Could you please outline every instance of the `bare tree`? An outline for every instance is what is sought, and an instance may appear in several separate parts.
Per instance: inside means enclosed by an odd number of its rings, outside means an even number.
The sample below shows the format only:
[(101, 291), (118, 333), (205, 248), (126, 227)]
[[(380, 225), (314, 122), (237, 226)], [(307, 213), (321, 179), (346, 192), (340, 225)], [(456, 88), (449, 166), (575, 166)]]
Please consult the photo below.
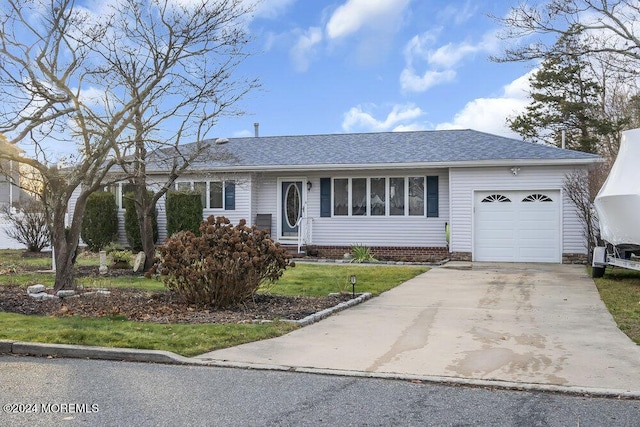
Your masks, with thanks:
[[(196, 161), (229, 159), (228, 155), (219, 147), (210, 145), (204, 138), (222, 114), (241, 114), (232, 106), (251, 89), (257, 86), (257, 81), (237, 75), (236, 68), (248, 55), (243, 51), (248, 39), (243, 20), (250, 11), (243, 0), (202, 1), (194, 5), (155, 0), (148, 1), (145, 7), (140, 7), (140, 0), (122, 0), (113, 6), (114, 14), (120, 18), (114, 23), (112, 36), (104, 39), (101, 49), (113, 80), (136, 104), (133, 117), (126, 138), (116, 142), (115, 151), (123, 174), (135, 189), (135, 203), (145, 259), (145, 270), (152, 266), (155, 253), (152, 220), (158, 200), (172, 187), (175, 180)], [(148, 176), (155, 171), (154, 180)], [(187, 147), (182, 142), (192, 142)]]
[[(640, 38), (637, 32), (637, 24), (640, 20), (640, 4), (635, 0), (551, 0), (533, 4), (524, 2), (513, 8), (506, 17), (496, 19), (504, 25), (504, 31), (502, 35), (505, 40), (512, 40), (513, 44), (505, 52), (503, 57), (494, 59), (505, 61), (527, 61), (533, 59), (542, 59), (551, 52), (558, 54), (568, 54), (589, 55), (608, 52), (611, 64), (626, 72), (637, 72), (637, 65), (640, 60)], [(580, 34), (583, 42), (579, 52), (560, 52), (553, 44), (561, 35)], [(550, 44), (543, 38), (550, 35), (552, 39)]]
[[(113, 139), (127, 126), (130, 107), (126, 107), (109, 116), (103, 114), (107, 109), (91, 108), (84, 91), (104, 76), (100, 70), (90, 68), (91, 58), (97, 40), (104, 36), (110, 22), (108, 16), (99, 22), (86, 19), (86, 13), (74, 7), (74, 0), (30, 1), (7, 0), (3, 3), (0, 18), (0, 93), (4, 104), (0, 112), (0, 131), (6, 134), (9, 145), (21, 144), (29, 153), (6, 150), (0, 150), (0, 158), (28, 165), (37, 170), (44, 184), (41, 196), (46, 216), (51, 219), (50, 229), (57, 265), (55, 284), (56, 289), (74, 288), (75, 284), (73, 262), (77, 248), (81, 223), (87, 196), (97, 189), (114, 161), (108, 159)], [(73, 147), (77, 153), (64, 169), (57, 163), (62, 159), (51, 154), (62, 146)], [(75, 190), (78, 194), (76, 209), (65, 231), (68, 201)], [(81, 32), (93, 37), (79, 40), (76, 36)]]
[[(240, 48), (246, 43), (244, 16), (248, 11), (241, 0), (202, 0), (194, 2), (167, 0), (125, 0), (108, 4), (96, 13), (75, 4), (75, 0), (7, 0), (2, 7), (0, 18), (0, 92), (5, 103), (0, 111), (0, 131), (6, 134), (11, 145), (21, 144), (29, 155), (0, 151), (0, 158), (31, 165), (43, 179), (42, 199), (47, 216), (51, 219), (51, 232), (57, 267), (55, 289), (74, 288), (74, 261), (87, 197), (94, 191), (117, 180), (129, 179), (141, 188), (147, 187), (146, 161), (148, 152), (164, 153), (162, 160), (176, 165), (164, 171), (170, 178), (152, 198), (143, 190), (138, 191), (143, 236), (153, 236), (145, 221), (156, 202), (181, 172), (208, 147), (202, 142), (185, 154), (178, 145), (186, 136), (200, 142), (217, 117), (254, 85), (231, 84), (231, 72), (244, 56)], [(73, 193), (76, 201), (71, 218), (65, 222), (68, 204)], [(72, 152), (65, 159), (53, 154), (62, 148)], [(111, 168), (119, 162), (122, 173), (110, 176)], [(173, 151), (161, 151), (166, 146), (173, 147)]]

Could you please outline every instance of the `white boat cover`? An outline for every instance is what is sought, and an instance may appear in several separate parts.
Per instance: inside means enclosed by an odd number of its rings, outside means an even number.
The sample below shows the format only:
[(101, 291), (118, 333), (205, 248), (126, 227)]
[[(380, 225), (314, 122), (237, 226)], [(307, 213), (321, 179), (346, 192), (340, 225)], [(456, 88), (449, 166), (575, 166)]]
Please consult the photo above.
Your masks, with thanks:
[(619, 152), (607, 179), (595, 199), (594, 203), (599, 219), (601, 235), (604, 240), (614, 245), (640, 245), (640, 128), (622, 132)]

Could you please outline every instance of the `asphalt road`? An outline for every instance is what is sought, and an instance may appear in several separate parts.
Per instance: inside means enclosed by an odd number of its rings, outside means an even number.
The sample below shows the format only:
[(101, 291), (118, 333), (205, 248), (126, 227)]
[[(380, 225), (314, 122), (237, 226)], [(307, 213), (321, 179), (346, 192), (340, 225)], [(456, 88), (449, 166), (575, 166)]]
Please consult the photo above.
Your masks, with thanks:
[(75, 426), (79, 425), (104, 426), (335, 426), (484, 425), (535, 426), (636, 426), (640, 424), (640, 401), (595, 398), (450, 386), (390, 380), (328, 376), (285, 372), (69, 359), (49, 359), (8, 356), (0, 356), (0, 426)]

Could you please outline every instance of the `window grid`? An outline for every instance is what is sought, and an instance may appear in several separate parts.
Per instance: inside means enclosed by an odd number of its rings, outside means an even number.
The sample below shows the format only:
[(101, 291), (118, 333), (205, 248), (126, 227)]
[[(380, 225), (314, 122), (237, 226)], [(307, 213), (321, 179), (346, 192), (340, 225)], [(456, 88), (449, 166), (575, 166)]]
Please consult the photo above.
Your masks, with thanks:
[[(225, 181), (178, 181), (174, 183), (174, 189), (178, 191), (194, 191), (196, 184), (204, 184), (206, 185), (200, 189), (204, 190), (203, 201), (203, 209), (224, 209), (225, 193)], [(219, 206), (213, 206), (212, 199), (213, 195), (211, 191), (215, 186), (220, 192), (221, 196), (216, 196), (216, 200), (219, 200)]]
[[(337, 217), (352, 217), (369, 216), (373, 217), (380, 216), (391, 217), (426, 216), (427, 203), (426, 202), (426, 181), (424, 176), (375, 176), (373, 177), (354, 177), (350, 178), (340, 177), (332, 178), (331, 193), (331, 207), (332, 216)], [(366, 205), (365, 214), (354, 214), (353, 197), (353, 180), (360, 180), (362, 179), (366, 180), (366, 191), (365, 195)], [(384, 180), (384, 214), (372, 214), (372, 180)], [(422, 212), (418, 214), (413, 210), (410, 214), (410, 193), (415, 195), (415, 192), (410, 192), (410, 181), (422, 179)], [(392, 201), (391, 194), (392, 180), (402, 180), (402, 190), (403, 214), (391, 214), (391, 208)], [(339, 186), (344, 185), (343, 181), (347, 181), (347, 192), (346, 197), (339, 195), (340, 201), (346, 199), (347, 205), (346, 212), (341, 209), (337, 210), (336, 201), (336, 180)], [(341, 190), (340, 186), (337, 190)]]

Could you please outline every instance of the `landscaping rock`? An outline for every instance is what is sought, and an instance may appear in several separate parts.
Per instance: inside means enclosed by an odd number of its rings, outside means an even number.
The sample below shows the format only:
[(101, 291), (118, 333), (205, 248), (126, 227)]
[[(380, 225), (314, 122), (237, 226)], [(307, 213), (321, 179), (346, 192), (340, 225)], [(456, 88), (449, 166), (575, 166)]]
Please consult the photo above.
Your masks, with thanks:
[(59, 298), (54, 295), (51, 295), (44, 292), (39, 292), (41, 293), (30, 293), (29, 296), (30, 297), (37, 300), (43, 300), (55, 299)]
[(134, 262), (133, 271), (136, 272), (140, 272), (143, 270), (146, 258), (146, 257), (145, 253), (141, 251), (137, 255)]
[(59, 290), (56, 295), (60, 298), (64, 298), (73, 296), (77, 293), (73, 290)]
[(38, 294), (44, 292), (46, 288), (45, 287), (45, 286), (41, 284), (36, 284), (38, 285), (33, 285), (28, 287), (27, 289), (27, 293), (30, 294)]

